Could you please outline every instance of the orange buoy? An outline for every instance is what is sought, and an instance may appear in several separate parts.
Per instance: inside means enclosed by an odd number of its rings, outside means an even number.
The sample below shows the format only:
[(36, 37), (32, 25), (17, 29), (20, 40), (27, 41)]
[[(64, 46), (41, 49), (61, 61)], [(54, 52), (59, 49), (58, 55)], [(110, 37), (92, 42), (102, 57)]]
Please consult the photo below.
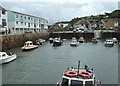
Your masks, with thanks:
[(72, 76), (70, 77), (77, 76), (78, 73), (74, 71), (71, 71), (64, 73), (68, 76)]
[(80, 72), (79, 74), (84, 77), (90, 77), (92, 75), (88, 72)]

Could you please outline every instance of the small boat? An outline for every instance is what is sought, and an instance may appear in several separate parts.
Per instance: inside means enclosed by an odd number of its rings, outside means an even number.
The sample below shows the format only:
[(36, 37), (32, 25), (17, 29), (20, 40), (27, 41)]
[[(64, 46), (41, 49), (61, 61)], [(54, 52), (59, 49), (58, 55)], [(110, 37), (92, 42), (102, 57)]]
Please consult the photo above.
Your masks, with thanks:
[(54, 40), (51, 36), (49, 39), (50, 44), (51, 43), (53, 43), (53, 39)]
[(33, 42), (31, 41), (27, 41), (26, 43), (25, 41), (24, 47), (23, 45), (22, 50), (31, 50), (39, 47), (37, 46), (39, 45), (33, 45)]
[(44, 39), (39, 39), (35, 41), (34, 44), (38, 45), (42, 45), (45, 41)]
[(72, 46), (77, 46), (78, 44), (76, 37), (72, 37), (72, 42), (69, 44)]
[(105, 46), (108, 47), (113, 47), (114, 45), (114, 43), (112, 39), (106, 39), (106, 41), (104, 43)]
[(16, 59), (17, 57), (17, 55), (12, 53), (0, 52), (0, 64), (2, 64), (10, 62)]
[(62, 39), (58, 37), (59, 38), (54, 38), (53, 42), (53, 46), (58, 46), (62, 45), (63, 41), (64, 40), (60, 40)]
[(84, 43), (84, 39), (85, 38), (81, 37), (78, 39), (79, 43)]
[(118, 42), (117, 38), (113, 38), (113, 42), (116, 43)]
[(62, 78), (63, 79), (61, 79), (57, 82), (57, 86), (100, 86), (101, 83), (100, 80), (96, 80), (95, 75), (93, 69), (88, 68), (88, 67), (86, 64), (84, 68), (80, 68), (79, 69), (80, 65), (80, 61), (79, 60), (78, 67), (78, 68), (73, 68), (74, 67), (67, 68), (67, 70), (63, 73)]
[(92, 41), (93, 45), (94, 44), (98, 43), (98, 39), (97, 38), (93, 38)]

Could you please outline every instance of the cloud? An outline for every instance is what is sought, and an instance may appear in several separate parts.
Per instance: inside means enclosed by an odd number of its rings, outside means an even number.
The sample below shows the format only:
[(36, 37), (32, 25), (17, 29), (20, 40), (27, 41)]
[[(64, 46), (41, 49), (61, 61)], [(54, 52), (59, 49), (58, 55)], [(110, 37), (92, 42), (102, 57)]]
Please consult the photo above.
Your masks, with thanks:
[[(75, 17), (87, 16), (91, 15), (98, 14), (106, 12), (111, 12), (119, 7), (118, 6), (117, 0), (114, 0), (114, 2), (111, 0), (110, 1), (112, 2), (99, 2), (96, 0), (89, 0), (89, 2), (86, 0), (58, 0), (60, 1), (56, 0), (41, 0), (32, 2), (32, 0), (29, 1), (23, 2), (2, 2), (3, 7), (7, 8), (5, 9), (13, 10), (19, 12), (28, 14), (36, 16), (42, 17), (46, 19), (51, 23), (58, 21), (70, 20)], [(20, 0), (15, 0), (18, 1)], [(8, 1), (10, 0), (6, 0)]]

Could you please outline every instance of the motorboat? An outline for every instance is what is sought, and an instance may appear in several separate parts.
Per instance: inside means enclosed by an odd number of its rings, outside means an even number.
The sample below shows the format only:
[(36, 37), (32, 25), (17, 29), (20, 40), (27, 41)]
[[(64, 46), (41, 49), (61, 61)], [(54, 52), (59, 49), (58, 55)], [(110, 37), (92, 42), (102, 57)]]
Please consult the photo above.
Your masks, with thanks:
[(62, 78), (58, 81), (56, 86), (100, 86), (101, 82), (100, 80), (96, 80), (94, 70), (93, 72), (93, 68), (90, 69), (86, 64), (84, 68), (80, 68), (80, 61), (77, 63), (79, 63), (78, 66), (78, 68), (72, 68), (74, 67), (67, 68), (67, 70), (63, 73)]
[(92, 38), (92, 43), (94, 44), (98, 43), (98, 39), (96, 38)]
[(0, 52), (0, 64), (2, 64), (10, 62), (16, 59), (17, 57), (17, 55), (12, 53)]
[(113, 47), (114, 45), (114, 43), (112, 39), (106, 39), (106, 41), (104, 43), (105, 46), (108, 47)]
[(84, 41), (85, 41), (83, 37), (81, 37), (78, 39), (79, 43), (84, 43)]
[(77, 46), (78, 44), (76, 37), (72, 37), (72, 40), (70, 44), (72, 46)]
[(44, 39), (39, 39), (35, 41), (34, 44), (38, 45), (42, 45), (45, 41)]
[(63, 42), (64, 41), (60, 39), (62, 38), (57, 37), (55, 38), (54, 38), (53, 42), (53, 46), (58, 46), (62, 45)]
[(118, 42), (117, 38), (114, 37), (113, 40), (114, 43), (117, 43)]
[(23, 48), (22, 46), (22, 50), (31, 50), (39, 47), (37, 46), (39, 45), (33, 45), (33, 42), (31, 41), (27, 41), (26, 43), (25, 41)]
[(50, 44), (51, 43), (53, 43), (53, 39), (54, 40), (51, 36), (49, 39)]

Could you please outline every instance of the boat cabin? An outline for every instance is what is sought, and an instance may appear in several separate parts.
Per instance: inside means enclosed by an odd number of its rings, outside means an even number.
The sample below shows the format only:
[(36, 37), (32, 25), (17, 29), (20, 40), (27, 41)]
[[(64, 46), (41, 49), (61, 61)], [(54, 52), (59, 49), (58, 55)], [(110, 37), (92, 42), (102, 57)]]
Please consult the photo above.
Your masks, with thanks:
[(62, 83), (58, 85), (61, 86), (95, 86), (95, 74), (94, 74), (92, 69), (88, 70), (87, 70), (83, 68), (79, 69), (79, 73), (78, 70), (73, 68), (74, 69), (71, 69), (67, 71), (64, 73), (63, 74), (61, 82), (59, 83)]
[(3, 58), (7, 56), (8, 55), (4, 52), (0, 52), (0, 58)]
[(24, 46), (29, 46), (33, 45), (33, 42), (32, 41), (28, 41), (26, 42), (25, 42)]

